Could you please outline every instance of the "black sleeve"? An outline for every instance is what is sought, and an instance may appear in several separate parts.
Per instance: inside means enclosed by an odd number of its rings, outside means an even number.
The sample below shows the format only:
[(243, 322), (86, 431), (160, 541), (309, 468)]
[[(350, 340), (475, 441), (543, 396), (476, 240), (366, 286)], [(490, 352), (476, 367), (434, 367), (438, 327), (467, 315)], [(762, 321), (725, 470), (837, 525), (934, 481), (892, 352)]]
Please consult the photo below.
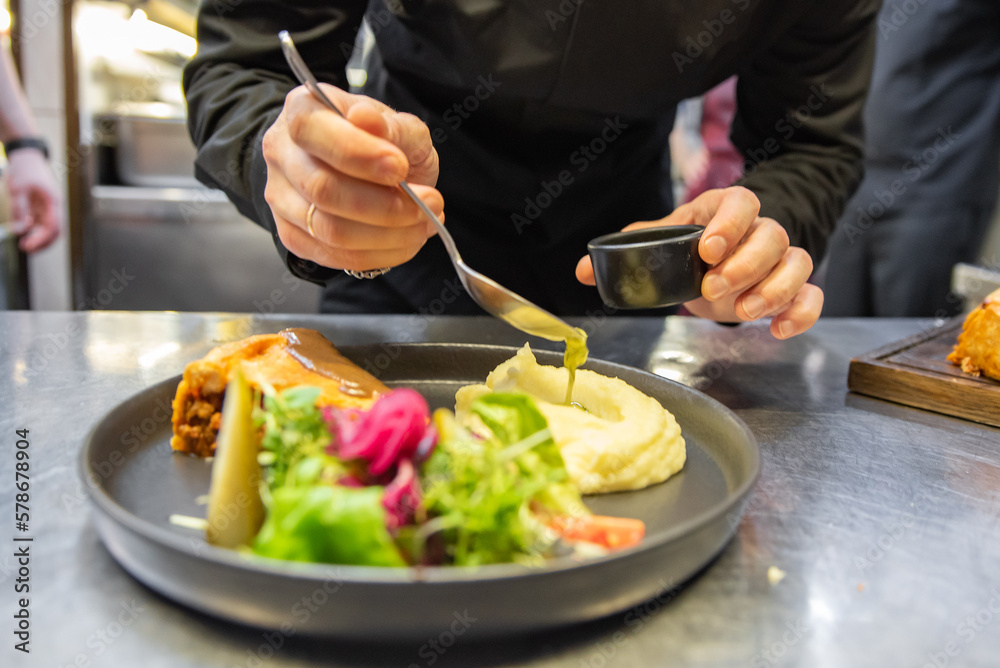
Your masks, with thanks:
[(241, 213), (271, 232), (279, 251), (294, 274), (319, 283), (331, 271), (288, 253), (277, 238), (274, 219), (264, 198), (266, 168), (262, 151), (262, 137), (281, 112), (286, 96), (297, 84), (283, 57), (277, 33), (286, 28), (294, 37), (297, 47), (319, 80), (346, 87), (345, 69), (367, 2), (248, 0), (202, 0), (197, 19), (198, 52), (184, 70), (183, 82), (188, 108), (188, 129), (197, 148), (195, 174), (204, 184), (223, 190)]
[(879, 4), (878, 0), (833, 0), (815, 3), (784, 36), (740, 70), (737, 91), (737, 114), (732, 127), (732, 140), (747, 160), (745, 177), (738, 182), (753, 191), (761, 201), (761, 215), (773, 218), (786, 227), (793, 245), (802, 246), (818, 262), (844, 205), (859, 184), (863, 171), (862, 112), (870, 80), (874, 55), (875, 19)]

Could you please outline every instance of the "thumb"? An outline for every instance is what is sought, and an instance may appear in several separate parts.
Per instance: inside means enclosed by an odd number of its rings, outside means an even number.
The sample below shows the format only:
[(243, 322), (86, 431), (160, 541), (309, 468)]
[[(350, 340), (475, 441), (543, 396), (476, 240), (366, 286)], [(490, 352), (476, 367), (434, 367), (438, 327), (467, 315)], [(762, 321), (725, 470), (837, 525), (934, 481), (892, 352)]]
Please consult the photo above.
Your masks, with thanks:
[(575, 274), (578, 281), (583, 284), (592, 286), (596, 284), (591, 258), (588, 256), (584, 256), (579, 261), (576, 267)]

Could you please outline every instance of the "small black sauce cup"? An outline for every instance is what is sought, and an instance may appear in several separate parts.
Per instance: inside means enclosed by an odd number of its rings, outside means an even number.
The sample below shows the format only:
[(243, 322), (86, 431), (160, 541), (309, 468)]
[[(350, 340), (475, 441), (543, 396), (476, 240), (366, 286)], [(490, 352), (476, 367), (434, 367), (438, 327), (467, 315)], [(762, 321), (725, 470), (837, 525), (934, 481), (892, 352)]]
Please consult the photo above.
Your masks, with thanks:
[(704, 227), (695, 225), (661, 227), (612, 233), (590, 240), (588, 249), (593, 265), (597, 288), (602, 299), (608, 306), (621, 309), (653, 308), (674, 305), (701, 297), (701, 282), (709, 267), (700, 257), (698, 246)]

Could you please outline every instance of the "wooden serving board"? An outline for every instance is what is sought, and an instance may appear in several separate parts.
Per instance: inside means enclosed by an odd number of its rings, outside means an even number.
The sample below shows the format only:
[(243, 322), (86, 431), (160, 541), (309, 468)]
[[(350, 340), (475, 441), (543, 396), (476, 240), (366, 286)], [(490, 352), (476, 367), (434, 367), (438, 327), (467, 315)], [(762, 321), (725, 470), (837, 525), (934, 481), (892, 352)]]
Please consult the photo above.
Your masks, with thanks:
[(1000, 426), (1000, 383), (994, 380), (965, 373), (946, 359), (954, 345), (963, 323), (960, 317), (942, 326), (885, 346), (851, 360), (847, 387), (852, 391), (993, 426)]

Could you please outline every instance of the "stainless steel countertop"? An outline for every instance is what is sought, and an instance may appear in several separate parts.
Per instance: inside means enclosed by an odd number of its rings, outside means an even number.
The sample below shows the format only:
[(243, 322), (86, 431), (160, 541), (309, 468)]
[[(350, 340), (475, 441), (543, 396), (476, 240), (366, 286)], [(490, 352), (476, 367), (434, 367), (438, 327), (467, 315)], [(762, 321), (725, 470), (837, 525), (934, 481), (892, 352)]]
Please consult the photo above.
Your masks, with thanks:
[[(0, 550), (2, 664), (18, 666), (401, 666), (535, 666), (573, 668), (687, 666), (925, 667), (1000, 665), (1000, 430), (851, 394), (845, 390), (849, 358), (930, 326), (919, 320), (824, 320), (809, 333), (784, 343), (772, 339), (761, 325), (726, 328), (692, 318), (579, 320), (591, 333), (592, 356), (642, 367), (693, 385), (735, 410), (757, 435), (763, 450), (763, 472), (735, 538), (717, 560), (680, 589), (608, 619), (544, 635), (473, 644), (446, 633), (421, 645), (355, 645), (276, 635), (228, 624), (190, 611), (149, 591), (121, 570), (105, 550), (90, 523), (86, 491), (77, 478), (76, 459), (84, 436), (107, 410), (136, 391), (175, 374), (217, 342), (294, 325), (316, 327), (340, 345), (378, 341), (438, 341), (521, 345), (523, 335), (488, 318), (276, 316), (118, 312), (58, 313), (0, 312), (0, 400), (4, 455), (0, 459), (0, 515), (6, 542), (14, 536), (14, 430), (31, 429), (31, 655), (12, 650), (16, 568), (11, 541)], [(769, 584), (767, 572), (772, 564), (788, 573), (778, 584)]]

